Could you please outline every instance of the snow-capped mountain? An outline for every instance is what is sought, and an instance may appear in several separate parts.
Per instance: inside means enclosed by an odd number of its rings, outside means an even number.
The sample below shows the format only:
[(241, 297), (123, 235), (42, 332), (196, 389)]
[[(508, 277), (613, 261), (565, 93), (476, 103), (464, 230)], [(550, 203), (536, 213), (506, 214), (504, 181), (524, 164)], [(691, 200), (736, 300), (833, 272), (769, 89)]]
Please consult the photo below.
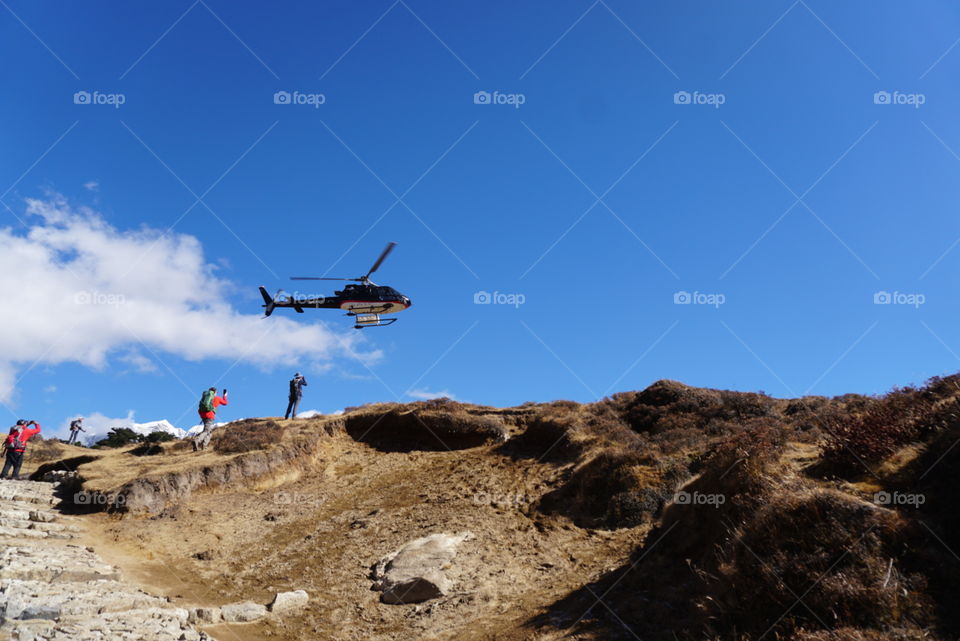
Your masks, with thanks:
[(140, 423), (135, 422), (129, 419), (114, 419), (107, 421), (94, 420), (89, 422), (85, 420), (84, 428), (86, 431), (80, 434), (81, 439), (85, 444), (90, 445), (106, 437), (110, 430), (116, 428), (128, 428), (139, 434), (146, 436), (153, 432), (160, 431), (169, 433), (178, 438), (184, 438), (188, 432), (176, 427), (166, 420), (162, 420)]
[(176, 427), (164, 419), (164, 420), (142, 423), (134, 423), (129, 426), (132, 430), (140, 434), (147, 435), (158, 431), (170, 433), (178, 438), (182, 438), (187, 434), (184, 430)]
[[(149, 421), (140, 423), (134, 420), (134, 414), (131, 410), (126, 418), (111, 418), (99, 413), (85, 416), (83, 423), (84, 432), (80, 433), (80, 441), (87, 445), (91, 445), (107, 436), (110, 430), (116, 428), (128, 428), (139, 434), (146, 436), (153, 432), (160, 431), (169, 433), (178, 438), (189, 438), (201, 432), (203, 428), (202, 424), (195, 425), (185, 430), (177, 427), (166, 420)], [(66, 425), (75, 417), (71, 417), (59, 431), (64, 439), (69, 435)], [(236, 421), (214, 423), (217, 428)]]

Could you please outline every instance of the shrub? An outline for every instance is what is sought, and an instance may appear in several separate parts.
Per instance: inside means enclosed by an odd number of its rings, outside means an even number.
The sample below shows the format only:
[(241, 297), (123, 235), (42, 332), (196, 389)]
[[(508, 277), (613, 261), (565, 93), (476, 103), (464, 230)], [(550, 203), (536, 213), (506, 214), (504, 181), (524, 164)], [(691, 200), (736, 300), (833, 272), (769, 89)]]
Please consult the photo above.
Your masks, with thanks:
[(223, 426), (215, 430), (211, 438), (211, 444), (214, 451), (221, 454), (231, 454), (266, 449), (283, 438), (287, 428), (271, 420), (246, 420)]
[(546, 513), (563, 513), (581, 527), (621, 528), (635, 526), (650, 522), (679, 483), (687, 474), (685, 466), (674, 460), (659, 461), (631, 450), (608, 448), (578, 468), (564, 485), (543, 497), (539, 507)]
[(123, 447), (135, 443), (139, 443), (144, 441), (144, 436), (136, 432), (129, 428), (121, 427), (111, 429), (108, 433), (107, 437), (96, 442), (93, 447), (98, 448), (108, 447), (111, 448)]
[[(770, 495), (754, 514), (750, 514), (725, 548), (719, 572), (721, 579), (712, 601), (716, 614), (731, 630), (770, 632), (770, 621), (777, 621), (778, 636), (804, 626), (818, 627), (821, 621), (830, 620), (833, 625), (877, 628), (908, 623), (929, 608), (922, 595), (924, 580), (904, 570), (902, 561), (897, 562), (906, 546), (909, 530), (898, 516), (888, 511), (878, 510), (858, 499), (833, 490), (808, 492), (789, 491)], [(784, 611), (802, 594), (804, 603), (784, 616)]]
[(905, 445), (921, 437), (925, 420), (932, 408), (931, 403), (915, 390), (907, 388), (895, 390), (870, 404), (861, 412), (834, 415), (827, 426), (827, 440), (823, 450), (823, 456), (826, 461), (841, 468), (852, 470), (861, 468), (865, 464), (877, 462), (889, 456)]
[(345, 416), (345, 429), (354, 439), (368, 443), (382, 451), (440, 451), (480, 446), (490, 442), (506, 441), (507, 433), (503, 421), (497, 416), (476, 415), (469, 413), (459, 404), (452, 401), (446, 401), (441, 403), (416, 403), (413, 410), (398, 406), (385, 407), (385, 411), (358, 411)]
[(176, 436), (168, 432), (164, 431), (154, 431), (147, 435), (146, 441), (150, 443), (158, 443), (171, 441), (176, 439)]

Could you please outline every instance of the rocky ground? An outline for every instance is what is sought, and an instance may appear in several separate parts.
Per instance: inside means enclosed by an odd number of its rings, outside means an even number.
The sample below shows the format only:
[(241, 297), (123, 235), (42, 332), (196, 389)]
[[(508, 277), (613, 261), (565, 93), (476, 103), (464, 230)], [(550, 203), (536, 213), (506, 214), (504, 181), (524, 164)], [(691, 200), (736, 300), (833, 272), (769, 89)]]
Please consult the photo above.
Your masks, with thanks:
[(151, 595), (124, 581), (116, 567), (106, 563), (90, 548), (78, 544), (79, 518), (61, 515), (55, 508), (54, 484), (25, 481), (1, 481), (0, 486), (0, 638), (15, 641), (68, 640), (151, 641), (197, 641), (210, 638), (187, 622), (191, 614), (187, 609), (175, 607), (168, 599)]

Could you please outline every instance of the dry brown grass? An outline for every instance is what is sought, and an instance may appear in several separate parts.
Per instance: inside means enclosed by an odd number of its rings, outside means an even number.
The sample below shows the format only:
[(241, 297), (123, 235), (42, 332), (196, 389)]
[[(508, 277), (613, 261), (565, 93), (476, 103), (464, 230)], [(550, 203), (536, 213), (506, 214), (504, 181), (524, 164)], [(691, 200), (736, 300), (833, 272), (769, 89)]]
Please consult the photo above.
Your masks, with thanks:
[(503, 420), (497, 416), (477, 415), (462, 404), (442, 399), (405, 405), (395, 404), (364, 408), (346, 414), (343, 418), (345, 429), (352, 437), (383, 451), (411, 451), (418, 450), (437, 451), (463, 449), (506, 440), (507, 433)]
[[(407, 404), (385, 403), (354, 408), (341, 417), (310, 421), (245, 421), (215, 432), (212, 451), (197, 454), (180, 452), (181, 444), (163, 444), (162, 454), (139, 458), (124, 450), (104, 453), (104, 459), (88, 464), (93, 484), (209, 464), (286, 441), (342, 430), (355, 440), (389, 453), (476, 448), (462, 456), (494, 455), (497, 464), (548, 467), (556, 475), (530, 512), (535, 518), (567, 528), (634, 528), (639, 543), (632, 557), (618, 569), (558, 601), (541, 623), (556, 626), (566, 613), (587, 611), (600, 593), (628, 627), (649, 639), (752, 639), (768, 631), (768, 638), (832, 641), (917, 638), (915, 632), (924, 628), (943, 638), (958, 638), (960, 564), (952, 565), (947, 548), (960, 550), (960, 514), (953, 499), (960, 477), (960, 424), (955, 400), (960, 394), (960, 377), (948, 377), (876, 398), (854, 395), (832, 398), (775, 399), (763, 394), (697, 389), (672, 381), (660, 381), (643, 391), (623, 393), (593, 404), (558, 401), (501, 410), (443, 399)], [(812, 473), (818, 452), (838, 470), (850, 449), (877, 464), (871, 487), (924, 494), (928, 502), (920, 509), (874, 505), (864, 487)], [(602, 638), (622, 624), (600, 618), (578, 621), (579, 630)], [(711, 504), (677, 501), (678, 493), (723, 498)], [(789, 609), (802, 594), (804, 605)], [(821, 620), (836, 630), (823, 631)]]
[(634, 451), (609, 448), (579, 466), (564, 485), (543, 497), (539, 508), (548, 513), (564, 514), (580, 527), (601, 528), (634, 527), (651, 523), (679, 484), (687, 475), (687, 466), (681, 461), (673, 459), (653, 459)]
[(25, 463), (37, 465), (62, 458), (66, 455), (68, 451), (79, 451), (80, 448), (69, 446), (56, 439), (43, 439), (39, 435), (32, 438), (28, 443), (26, 459)]
[(286, 432), (286, 426), (271, 420), (248, 419), (243, 421), (234, 422), (216, 429), (211, 438), (210, 444), (213, 450), (220, 454), (233, 454), (266, 449), (283, 440)]
[[(167, 476), (216, 466), (253, 450), (271, 447), (276, 442), (289, 441), (292, 437), (286, 428), (279, 427), (272, 421), (250, 420), (218, 428), (211, 439), (211, 447), (203, 452), (194, 452), (190, 438), (151, 445), (148, 453), (141, 443), (122, 448), (93, 450), (64, 446), (66, 458), (85, 455), (82, 464), (77, 468), (84, 481), (84, 487), (91, 491), (111, 491), (137, 479)], [(326, 422), (322, 421), (310, 422), (311, 426)]]
[(907, 522), (896, 514), (840, 492), (827, 490), (787, 491), (770, 495), (763, 505), (745, 519), (723, 551), (718, 573), (720, 580), (712, 589), (711, 609), (726, 628), (762, 634), (803, 593), (803, 607), (790, 612), (777, 624), (781, 632), (813, 627), (828, 619), (834, 624), (871, 629), (930, 620), (932, 608), (924, 593), (925, 579), (891, 564), (914, 534)]

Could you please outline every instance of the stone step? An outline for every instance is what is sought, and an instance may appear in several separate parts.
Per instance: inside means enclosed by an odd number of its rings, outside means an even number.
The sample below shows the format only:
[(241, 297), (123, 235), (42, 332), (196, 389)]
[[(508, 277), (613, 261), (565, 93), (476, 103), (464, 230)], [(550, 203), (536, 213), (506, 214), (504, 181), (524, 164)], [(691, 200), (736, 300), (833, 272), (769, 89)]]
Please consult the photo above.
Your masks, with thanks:
[(115, 580), (105, 580), (64, 583), (53, 583), (31, 580), (0, 579), (0, 619), (56, 619), (69, 616), (92, 616), (110, 612), (170, 607), (166, 599), (154, 596)]
[(6, 522), (10, 520), (29, 520), (31, 511), (26, 509), (19, 509), (19, 506), (15, 508), (7, 507), (0, 504), (0, 522)]
[(14, 481), (8, 480), (0, 480), (0, 487), (4, 487), (11, 488), (15, 491), (27, 491), (48, 492), (52, 492), (56, 486), (53, 483), (47, 482), (23, 480)]
[(78, 527), (64, 523), (46, 522), (40, 522), (32, 520), (12, 519), (4, 518), (4, 515), (0, 514), (0, 522), (4, 523), (1, 527), (6, 527), (21, 530), (33, 530), (51, 533), (52, 532), (66, 532), (77, 533), (81, 531)]
[(53, 505), (60, 500), (52, 495), (13, 494), (5, 493), (0, 488), (0, 500), (4, 503), (43, 505)]
[(35, 620), (17, 621), (15, 625), (0, 626), (0, 630), (12, 627), (13, 641), (206, 641), (212, 638), (204, 633), (194, 630), (186, 621), (187, 611), (176, 608), (149, 608), (101, 615), (95, 618), (66, 616), (57, 621), (45, 620)]
[(37, 549), (21, 546), (10, 546), (0, 552), (0, 578), (54, 582), (79, 582), (103, 579), (119, 580), (120, 574), (117, 568), (103, 562), (90, 549), (73, 545), (62, 545)]

